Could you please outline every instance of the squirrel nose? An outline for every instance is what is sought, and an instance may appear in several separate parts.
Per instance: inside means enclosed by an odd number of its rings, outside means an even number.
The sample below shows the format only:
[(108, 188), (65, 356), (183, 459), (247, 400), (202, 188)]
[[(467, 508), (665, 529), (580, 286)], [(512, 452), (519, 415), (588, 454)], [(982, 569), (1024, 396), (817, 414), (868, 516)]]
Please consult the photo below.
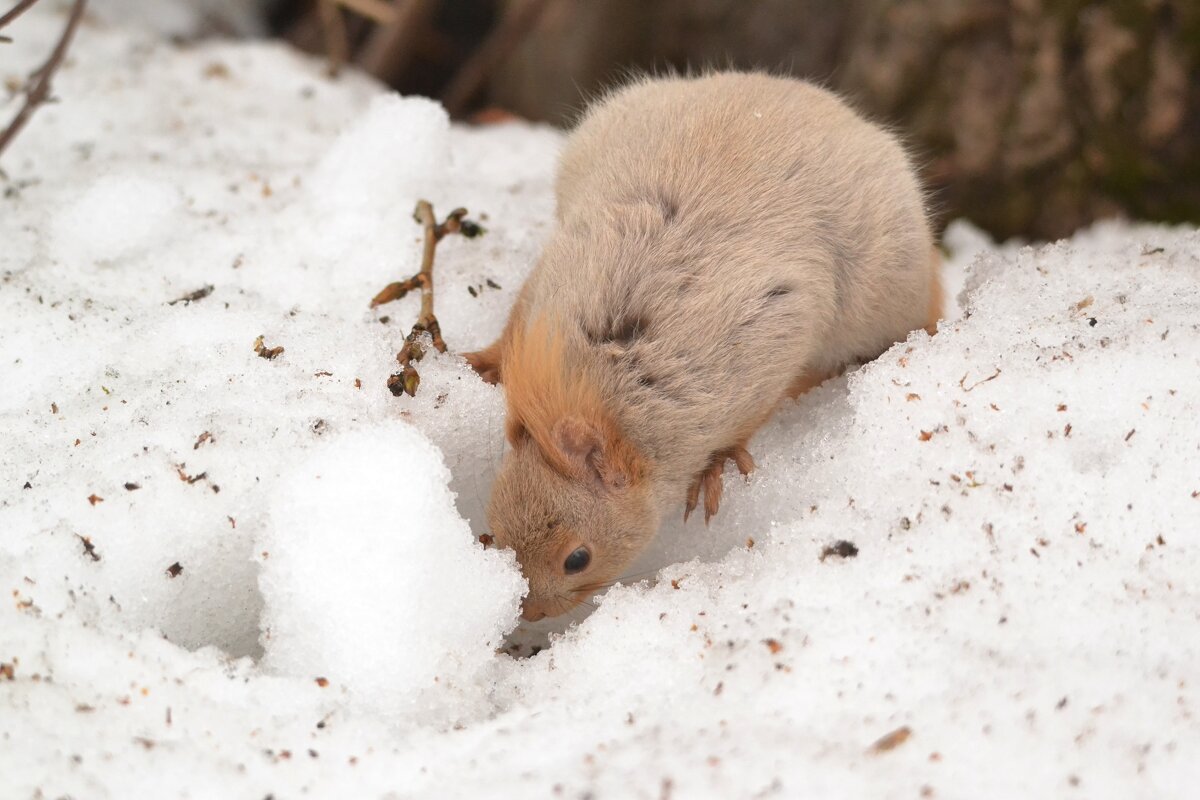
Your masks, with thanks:
[(534, 605), (523, 600), (521, 608), (522, 608), (521, 617), (528, 621), (537, 621), (542, 619), (546, 616), (545, 612), (541, 610)]

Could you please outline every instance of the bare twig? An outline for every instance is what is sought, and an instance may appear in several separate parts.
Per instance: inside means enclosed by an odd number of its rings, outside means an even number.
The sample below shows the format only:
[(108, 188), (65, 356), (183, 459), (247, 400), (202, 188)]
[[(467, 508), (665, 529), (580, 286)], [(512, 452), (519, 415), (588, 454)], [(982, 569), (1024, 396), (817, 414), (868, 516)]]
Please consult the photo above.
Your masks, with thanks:
[(466, 218), (467, 210), (463, 208), (454, 209), (442, 223), (437, 223), (432, 205), (427, 200), (419, 200), (413, 217), (424, 226), (424, 245), (420, 271), (406, 280), (389, 284), (372, 299), (370, 304), (371, 308), (402, 298), (415, 289), (421, 290), (421, 307), (417, 320), (396, 357), (401, 366), (401, 372), (390, 376), (386, 384), (395, 396), (405, 393), (414, 396), (421, 379), (412, 363), (422, 359), (425, 354), (424, 336), (428, 335), (434, 348), (443, 353), (447, 348), (434, 312), (433, 262), (437, 243), (447, 235), (458, 233), (471, 238), (483, 232), (482, 228)]
[(386, 0), (334, 0), (340, 5), (350, 9), (380, 24), (387, 24), (392, 21), (396, 12), (396, 7)]
[(443, 104), (452, 117), (458, 118), (495, 69), (532, 30), (549, 4), (549, 0), (519, 0), (509, 11), (487, 38), (458, 71), (442, 95)]
[(185, 306), (203, 299), (213, 293), (215, 287), (212, 285), (207, 285), (199, 289), (191, 292), (175, 299), (167, 302), (167, 304), (172, 306), (182, 302)]
[[(21, 108), (10, 124), (0, 134), (0, 155), (25, 126), (37, 106), (47, 101), (50, 95), (50, 85), (52, 77), (60, 66), (85, 10), (86, 0), (75, 0), (69, 19), (59, 40), (49, 58), (31, 77), (31, 83), (25, 90), (26, 98)], [(19, 5), (4, 18), (5, 22), (24, 9)]]
[(396, 13), (391, 21), (372, 33), (360, 54), (358, 62), (364, 70), (380, 79), (390, 83), (402, 74), (412, 58), (417, 41), (428, 29), (438, 5), (437, 0), (398, 0)]
[(328, 74), (332, 77), (336, 76), (347, 59), (348, 55), (348, 41), (344, 17), (337, 0), (318, 0), (318, 6), (325, 45), (328, 56)]
[(329, 62), (328, 70), (331, 75), (336, 75), (342, 66), (352, 59), (343, 10), (352, 12), (377, 24), (380, 28), (369, 36), (365, 46), (359, 50), (357, 61), (367, 72), (389, 82), (398, 76), (409, 62), (416, 44), (428, 31), (429, 23), (437, 7), (437, 0), (318, 0), (318, 12)]
[(0, 17), (0, 29), (2, 29), (34, 5), (39, 0), (20, 0), (11, 10)]

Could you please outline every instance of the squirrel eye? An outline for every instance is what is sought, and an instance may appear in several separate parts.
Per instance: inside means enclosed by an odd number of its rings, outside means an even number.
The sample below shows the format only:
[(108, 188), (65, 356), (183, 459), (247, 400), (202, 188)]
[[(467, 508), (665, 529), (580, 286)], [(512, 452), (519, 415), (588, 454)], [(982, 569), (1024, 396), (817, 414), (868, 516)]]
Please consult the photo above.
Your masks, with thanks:
[(566, 559), (564, 563), (564, 569), (567, 574), (574, 574), (582, 571), (587, 568), (590, 562), (590, 553), (586, 547), (579, 547), (570, 554)]

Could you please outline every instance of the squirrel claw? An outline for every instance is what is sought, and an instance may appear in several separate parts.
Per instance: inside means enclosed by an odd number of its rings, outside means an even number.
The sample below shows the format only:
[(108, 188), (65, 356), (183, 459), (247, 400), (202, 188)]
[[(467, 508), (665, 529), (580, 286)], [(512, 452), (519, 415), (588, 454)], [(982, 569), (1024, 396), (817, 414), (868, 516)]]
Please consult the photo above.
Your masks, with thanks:
[(723, 486), (722, 476), (726, 460), (732, 460), (740, 473), (746, 477), (754, 468), (754, 461), (748, 451), (740, 444), (724, 450), (715, 452), (711, 457), (706, 468), (695, 477), (689, 488), (685, 502), (684, 521), (686, 522), (699, 503), (699, 498), (702, 490), (704, 494), (705, 525), (718, 512)]
[(692, 483), (688, 490), (687, 497), (685, 501), (684, 522), (686, 523), (692, 511), (694, 511), (698, 503), (701, 486), (701, 481), (697, 477)]

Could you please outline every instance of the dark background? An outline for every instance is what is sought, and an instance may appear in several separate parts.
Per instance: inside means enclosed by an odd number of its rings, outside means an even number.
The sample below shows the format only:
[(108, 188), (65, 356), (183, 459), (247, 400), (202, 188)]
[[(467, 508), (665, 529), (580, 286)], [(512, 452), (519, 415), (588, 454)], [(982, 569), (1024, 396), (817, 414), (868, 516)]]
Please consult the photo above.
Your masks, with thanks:
[[(404, 92), (440, 97), (457, 118), (482, 122), (504, 117), (497, 109), (567, 127), (587, 98), (634, 70), (692, 69), (714, 66), (767, 69), (808, 78), (844, 93), (859, 109), (901, 131), (920, 160), (941, 221), (965, 215), (997, 237), (1058, 238), (1097, 218), (1117, 216), (1175, 222), (1200, 222), (1200, 0), (898, 0), (383, 0), (397, 10), (392, 24), (378, 24), (342, 7), (347, 59)], [(268, 12), (272, 32), (311, 52), (326, 54), (331, 40), (317, 0), (275, 0)]]

